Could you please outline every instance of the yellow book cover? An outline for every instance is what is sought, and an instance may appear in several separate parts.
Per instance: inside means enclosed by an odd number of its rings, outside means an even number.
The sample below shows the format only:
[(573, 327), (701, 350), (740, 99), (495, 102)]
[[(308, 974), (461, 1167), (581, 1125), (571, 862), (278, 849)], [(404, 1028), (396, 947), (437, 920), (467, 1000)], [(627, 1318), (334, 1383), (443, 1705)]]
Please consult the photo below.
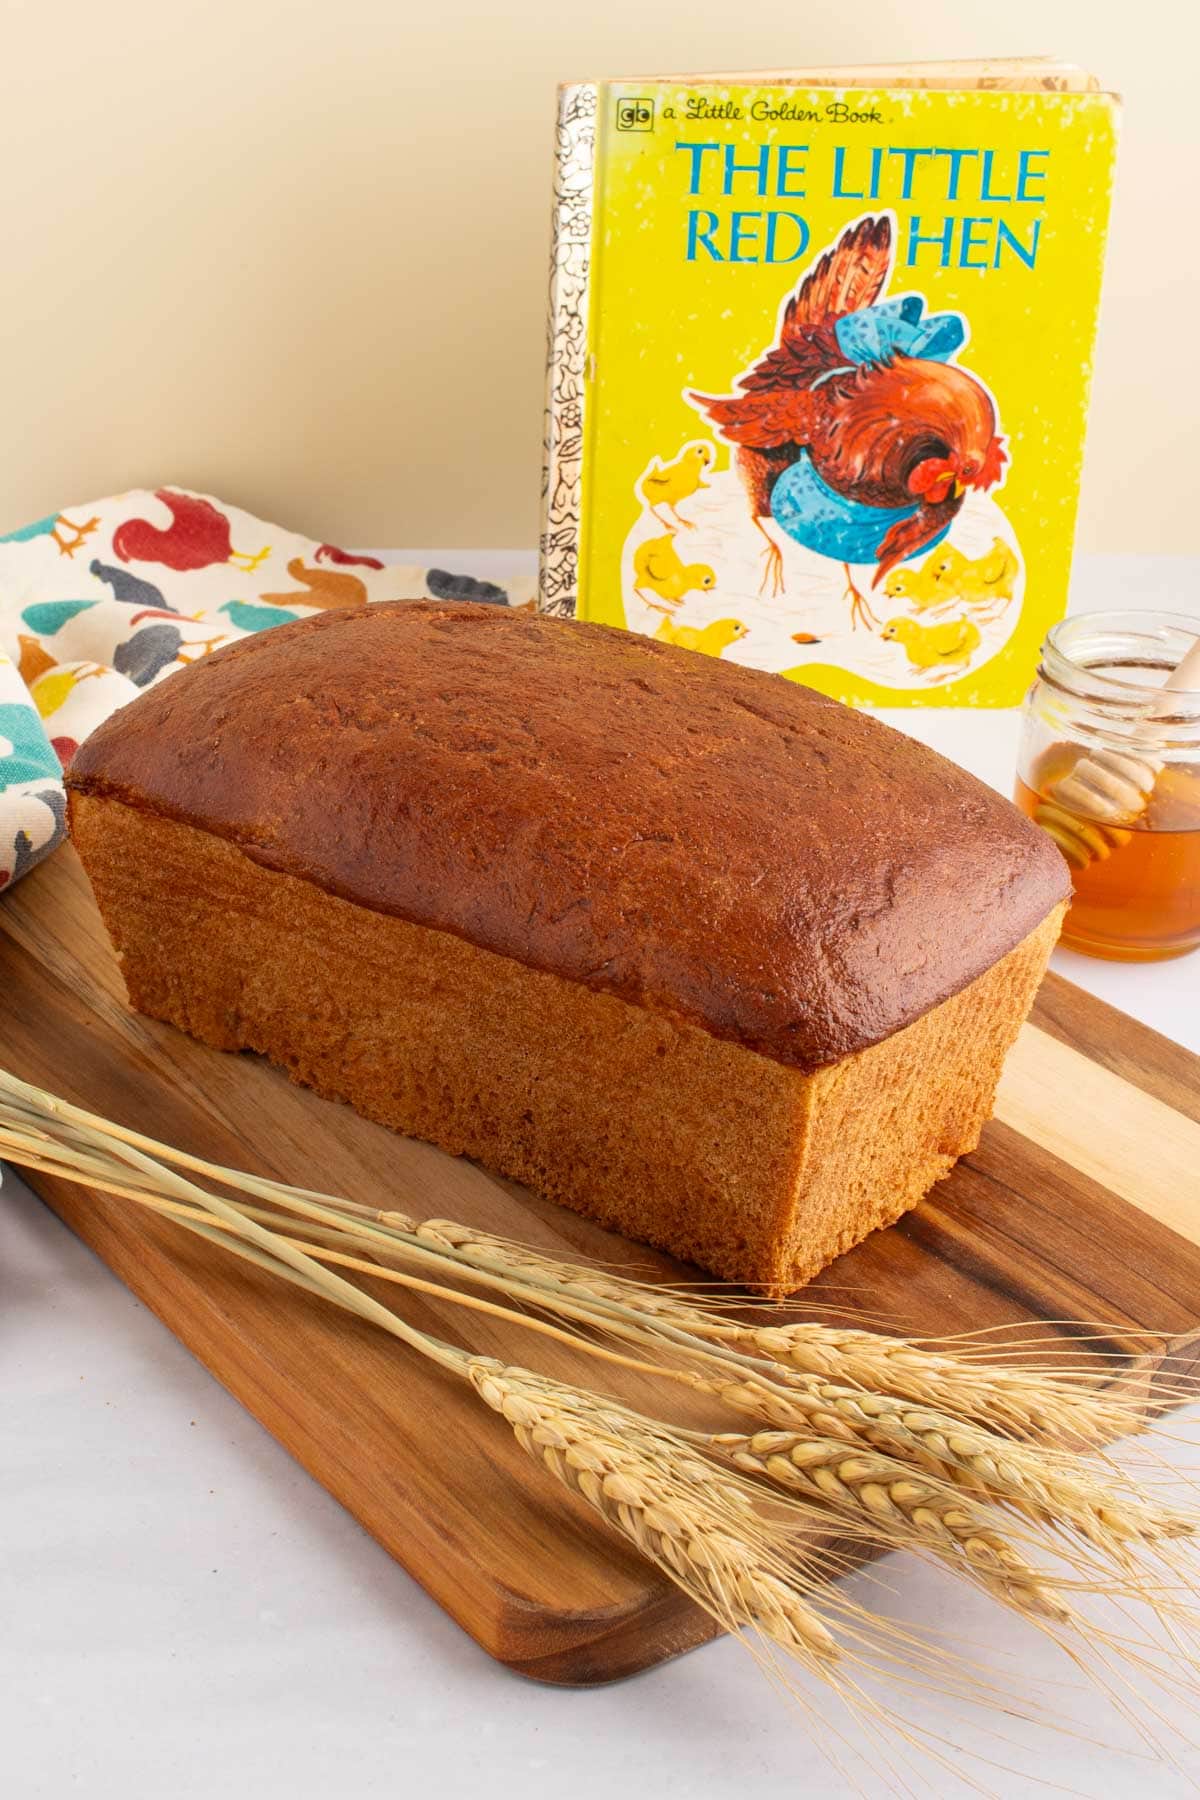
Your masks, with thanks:
[(1069, 66), (1033, 61), (783, 76), (658, 78), (573, 85), (560, 93), (540, 605), (548, 611), (616, 625), (792, 677), (854, 704), (1015, 704), (1028, 684), (1046, 628), (1065, 611), (1119, 103)]

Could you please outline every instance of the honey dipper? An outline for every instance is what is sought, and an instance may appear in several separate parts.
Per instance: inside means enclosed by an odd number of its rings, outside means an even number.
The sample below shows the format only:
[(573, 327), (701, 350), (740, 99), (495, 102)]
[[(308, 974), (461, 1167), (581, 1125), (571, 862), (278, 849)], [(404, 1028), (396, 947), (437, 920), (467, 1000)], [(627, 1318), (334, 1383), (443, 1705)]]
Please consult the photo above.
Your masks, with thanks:
[[(1103, 749), (1082, 755), (1067, 774), (1053, 783), (1035, 810), (1034, 818), (1055, 840), (1071, 867), (1081, 870), (1106, 857), (1130, 839), (1134, 825), (1148, 807), (1164, 761), (1149, 756)], [(1200, 637), (1195, 643), (1156, 692), (1200, 690)], [(1136, 744), (1139, 733), (1135, 728), (1132, 741)]]

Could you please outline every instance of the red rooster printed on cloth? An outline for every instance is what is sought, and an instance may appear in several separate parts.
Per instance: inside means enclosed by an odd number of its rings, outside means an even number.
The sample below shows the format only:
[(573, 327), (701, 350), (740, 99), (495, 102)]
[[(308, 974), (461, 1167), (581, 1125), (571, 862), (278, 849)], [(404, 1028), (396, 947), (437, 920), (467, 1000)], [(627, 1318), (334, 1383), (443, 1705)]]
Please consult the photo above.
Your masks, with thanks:
[(330, 543), (322, 543), (316, 548), (314, 560), (318, 563), (327, 562), (342, 566), (365, 567), (378, 572), (386, 566), (379, 558), (348, 552)]
[(179, 572), (198, 570), (218, 564), (231, 563), (251, 574), (269, 554), (269, 546), (258, 553), (235, 552), (232, 547), (230, 522), (211, 501), (201, 496), (164, 489), (154, 495), (171, 512), (172, 524), (158, 528), (145, 519), (128, 520), (119, 525), (112, 539), (113, 552), (122, 562), (139, 561), (156, 563)]
[(853, 623), (878, 623), (852, 579), (849, 564), (875, 562), (874, 587), (898, 564), (934, 544), (948, 532), (968, 490), (989, 488), (999, 480), (1006, 459), (992, 399), (979, 380), (949, 360), (967, 334), (957, 313), (922, 318), (923, 302), (916, 293), (881, 301), (892, 265), (892, 229), (889, 215), (860, 219), (820, 256), (783, 309), (778, 342), (735, 384), (740, 392), (727, 398), (690, 394), (735, 449), (736, 465), (749, 498), (753, 522), (768, 544), (761, 591), (783, 591), (783, 551), (764, 524), (769, 519), (809, 549), (843, 563)]

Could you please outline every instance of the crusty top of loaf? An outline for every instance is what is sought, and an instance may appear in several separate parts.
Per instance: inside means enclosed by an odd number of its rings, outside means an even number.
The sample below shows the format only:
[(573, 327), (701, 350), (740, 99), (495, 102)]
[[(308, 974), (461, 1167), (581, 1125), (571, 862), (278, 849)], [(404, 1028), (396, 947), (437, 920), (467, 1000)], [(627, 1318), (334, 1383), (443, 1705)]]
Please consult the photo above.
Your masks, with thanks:
[(528, 965), (698, 1024), (719, 1036), (803, 1070), (824, 1066), (885, 1038), (968, 984), (1030, 933), (1069, 892), (1067, 867), (1049, 838), (993, 791), (916, 741), (800, 685), (620, 631), (465, 604), (380, 603), (290, 623), (220, 650), (152, 688), (99, 727), (77, 752), (68, 785), (192, 824), (231, 840), (262, 865), (308, 880), (349, 901), (453, 934)]

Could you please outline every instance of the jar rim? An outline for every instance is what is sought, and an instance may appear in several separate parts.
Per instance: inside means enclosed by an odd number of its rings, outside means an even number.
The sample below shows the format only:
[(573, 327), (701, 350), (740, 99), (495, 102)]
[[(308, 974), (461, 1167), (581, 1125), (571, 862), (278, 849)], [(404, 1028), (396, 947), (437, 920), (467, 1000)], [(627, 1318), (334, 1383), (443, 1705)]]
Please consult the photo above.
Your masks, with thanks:
[(1200, 636), (1200, 618), (1154, 609), (1078, 611), (1051, 626), (1041, 652), (1049, 673), (1069, 674), (1073, 682), (1084, 681), (1094, 697), (1143, 710), (1159, 696), (1174, 709), (1182, 708), (1187, 714), (1200, 705), (1200, 688), (1169, 689), (1126, 680), (1102, 671), (1079, 654), (1089, 645), (1101, 661), (1106, 643), (1112, 654), (1123, 640), (1127, 647), (1156, 645), (1165, 655), (1164, 667), (1175, 668)]

